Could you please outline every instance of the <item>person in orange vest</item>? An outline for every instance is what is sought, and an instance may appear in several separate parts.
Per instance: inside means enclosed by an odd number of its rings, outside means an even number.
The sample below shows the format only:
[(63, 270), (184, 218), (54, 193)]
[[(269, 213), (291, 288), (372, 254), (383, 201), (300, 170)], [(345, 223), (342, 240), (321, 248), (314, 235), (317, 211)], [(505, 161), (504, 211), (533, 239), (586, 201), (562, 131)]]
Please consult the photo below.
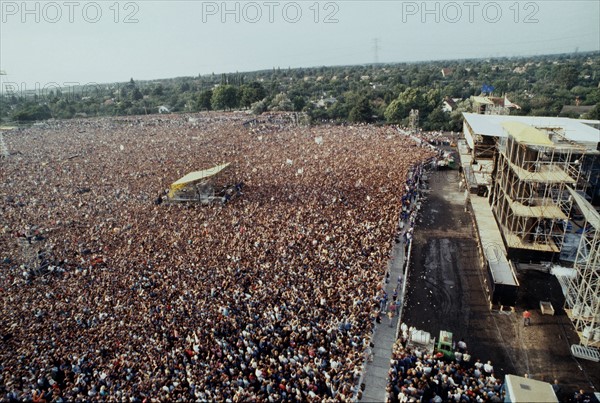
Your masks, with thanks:
[(530, 324), (531, 313), (527, 310), (526, 310), (523, 312), (524, 326), (529, 326)]

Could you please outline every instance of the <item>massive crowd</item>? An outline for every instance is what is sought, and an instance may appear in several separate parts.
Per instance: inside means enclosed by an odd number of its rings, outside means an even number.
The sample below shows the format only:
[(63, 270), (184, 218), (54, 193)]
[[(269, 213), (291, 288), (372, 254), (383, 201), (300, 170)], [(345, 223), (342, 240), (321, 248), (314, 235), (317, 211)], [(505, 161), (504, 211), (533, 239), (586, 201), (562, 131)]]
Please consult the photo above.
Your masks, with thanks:
[[(290, 127), (268, 124), (244, 125), (245, 115), (203, 114), (193, 116), (111, 118), (52, 122), (47, 125), (5, 133), (4, 139), (9, 155), (0, 160), (0, 307), (0, 395), (7, 399), (45, 401), (106, 400), (149, 401), (153, 399), (175, 401), (199, 400), (232, 401), (330, 400), (349, 401), (354, 395), (379, 304), (377, 297), (397, 227), (404, 192), (411, 165), (435, 155), (429, 147), (423, 147), (389, 127), (357, 126)], [(244, 182), (243, 194), (229, 203), (208, 206), (160, 203), (170, 183), (189, 172), (225, 162), (232, 162), (223, 178)]]
[[(417, 133), (418, 138), (423, 141), (435, 146), (448, 146), (456, 142), (457, 137), (458, 133), (453, 132), (433, 131), (423, 131), (418, 128)], [(414, 131), (407, 127), (398, 127), (399, 132), (405, 135), (411, 135)]]
[(435, 403), (448, 402), (504, 402), (504, 390), (502, 380), (494, 375), (494, 368), (490, 361), (483, 363), (478, 359), (474, 361), (468, 352), (464, 340), (460, 340), (455, 347), (454, 356), (452, 360), (440, 353), (435, 353), (423, 347), (410, 343), (408, 327), (403, 323), (401, 336), (394, 345), (390, 366), (387, 392), (389, 402), (431, 402)]

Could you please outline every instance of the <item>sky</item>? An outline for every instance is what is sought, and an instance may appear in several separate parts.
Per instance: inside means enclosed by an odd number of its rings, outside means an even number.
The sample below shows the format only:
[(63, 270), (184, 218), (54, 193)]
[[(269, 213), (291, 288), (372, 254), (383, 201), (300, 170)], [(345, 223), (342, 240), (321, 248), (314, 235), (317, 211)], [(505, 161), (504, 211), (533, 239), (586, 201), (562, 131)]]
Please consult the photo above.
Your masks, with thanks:
[(485, 1), (481, 0), (449, 1), (378, 1), (374, 0), (302, 1), (271, 0), (259, 1), (92, 1), (80, 0), (42, 1), (0, 0), (0, 69), (7, 73), (0, 77), (0, 88), (32, 89), (58, 85), (68, 86), (127, 81), (131, 78), (145, 80), (270, 69), (274, 67), (286, 68), (476, 58), (523, 56), (575, 52), (600, 51), (600, 0)]

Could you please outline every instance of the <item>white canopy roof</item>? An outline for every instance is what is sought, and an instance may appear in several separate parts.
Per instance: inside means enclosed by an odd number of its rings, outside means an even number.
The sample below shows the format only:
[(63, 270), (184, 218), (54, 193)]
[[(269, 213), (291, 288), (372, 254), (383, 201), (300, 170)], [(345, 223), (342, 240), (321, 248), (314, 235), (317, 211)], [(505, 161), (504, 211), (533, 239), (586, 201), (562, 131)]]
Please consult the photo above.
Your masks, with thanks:
[(596, 150), (600, 140), (600, 130), (594, 128), (588, 125), (589, 120), (584, 121), (575, 119), (558, 117), (523, 116), (501, 115), (486, 115), (471, 113), (463, 113), (464, 118), (472, 129), (474, 133), (484, 136), (504, 137), (508, 136), (503, 127), (503, 123), (512, 122), (517, 122), (529, 125), (533, 127), (541, 129), (546, 128), (554, 128), (563, 131), (564, 135), (567, 139), (575, 142), (584, 144), (590, 149)]

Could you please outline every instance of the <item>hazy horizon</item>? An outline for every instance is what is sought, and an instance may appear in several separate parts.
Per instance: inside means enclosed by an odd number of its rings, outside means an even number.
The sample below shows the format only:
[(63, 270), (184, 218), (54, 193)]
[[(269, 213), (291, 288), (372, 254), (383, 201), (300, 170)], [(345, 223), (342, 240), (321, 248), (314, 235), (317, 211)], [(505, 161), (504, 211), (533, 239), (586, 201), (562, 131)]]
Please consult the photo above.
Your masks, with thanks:
[(0, 68), (8, 74), (1, 77), (2, 90), (8, 83), (27, 90), (53, 83), (63, 86), (123, 82), (132, 78), (143, 81), (237, 72), (249, 72), (273, 69), (328, 67), (373, 64), (409, 63), (506, 57), (531, 57), (564, 53), (600, 51), (600, 3), (594, 0), (572, 1), (459, 1), (455, 2), (371, 1), (245, 1), (241, 2), (175, 1), (106, 2), (102, 1), (45, 2), (22, 2), (0, 0)]

